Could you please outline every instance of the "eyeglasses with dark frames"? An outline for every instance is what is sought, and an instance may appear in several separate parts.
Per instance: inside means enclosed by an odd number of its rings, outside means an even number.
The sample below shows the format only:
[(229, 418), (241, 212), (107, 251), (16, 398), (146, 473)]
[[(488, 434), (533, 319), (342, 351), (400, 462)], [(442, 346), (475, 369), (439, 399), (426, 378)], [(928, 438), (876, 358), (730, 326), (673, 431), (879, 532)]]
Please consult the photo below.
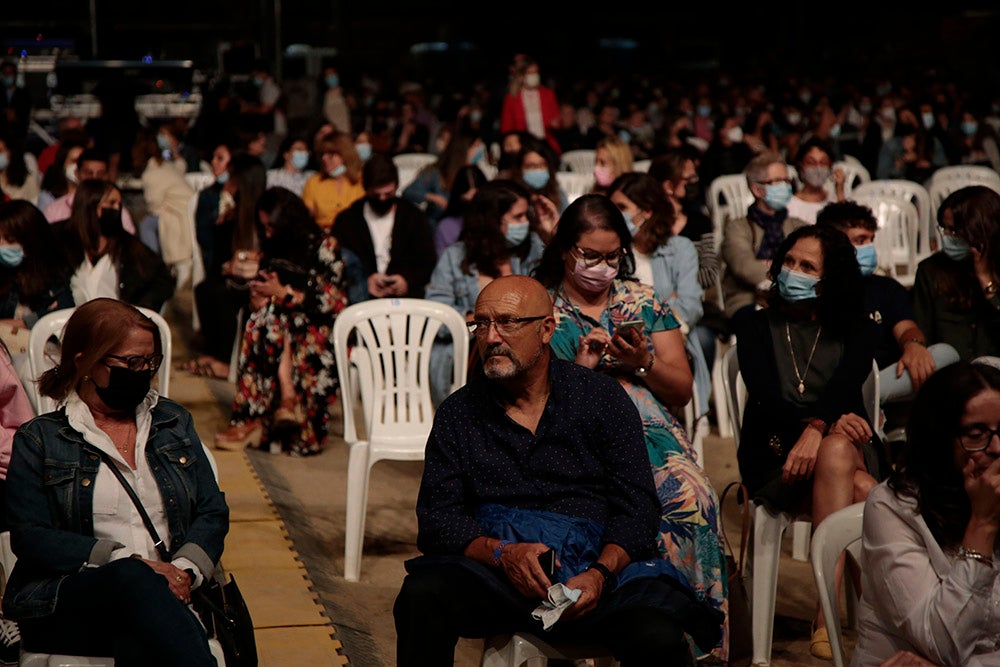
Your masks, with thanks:
[[(162, 354), (157, 353), (147, 357), (139, 355), (126, 357), (124, 356), (109, 354), (105, 355), (105, 359), (113, 359), (122, 362), (128, 370), (135, 372), (143, 371), (147, 370), (151, 373), (155, 373), (161, 365), (164, 358)], [(109, 368), (112, 366), (104, 362)]]
[(983, 424), (974, 424), (960, 429), (958, 436), (960, 444), (965, 451), (972, 452), (976, 452), (984, 450), (988, 447), (994, 436), (1000, 437), (1000, 428), (992, 429)]
[(491, 325), (494, 325), (501, 335), (508, 335), (514, 333), (522, 324), (543, 319), (549, 315), (539, 315), (541, 316), (519, 317), (501, 317), (494, 319), (476, 319), (466, 323), (470, 333), (479, 336), (487, 336)]
[(586, 267), (593, 267), (603, 262), (614, 268), (618, 267), (625, 254), (625, 249), (621, 248), (606, 254), (597, 252), (589, 249), (585, 249), (575, 245), (574, 247)]

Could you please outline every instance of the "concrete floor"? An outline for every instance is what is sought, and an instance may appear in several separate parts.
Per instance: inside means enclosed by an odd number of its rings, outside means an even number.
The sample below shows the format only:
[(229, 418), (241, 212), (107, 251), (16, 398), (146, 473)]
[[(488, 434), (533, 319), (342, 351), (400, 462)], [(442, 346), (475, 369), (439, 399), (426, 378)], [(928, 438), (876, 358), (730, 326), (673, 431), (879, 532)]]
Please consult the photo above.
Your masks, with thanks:
[[(323, 453), (306, 459), (248, 449), (246, 455), (286, 528), (287, 534), (307, 572), (317, 598), (350, 665), (361, 667), (381, 667), (395, 664), (395, 637), (391, 608), (404, 575), (403, 561), (417, 555), (414, 505), (423, 463), (384, 461), (374, 465), (371, 475), (360, 582), (345, 582), (343, 575), (347, 448), (343, 440), (338, 403), (331, 435)], [(809, 626), (815, 606), (815, 587), (809, 563), (792, 560), (790, 536), (785, 539), (779, 573), (772, 666), (831, 664), (809, 655)], [(714, 429), (705, 442), (706, 468), (718, 492), (738, 476), (733, 439), (719, 437)], [(183, 372), (174, 372), (171, 383), (205, 382), (217, 398), (217, 406), (200, 406), (199, 420), (212, 422), (208, 434), (226, 423), (233, 387), (224, 381), (199, 379)], [(168, 316), (175, 329), (175, 340), (185, 346), (191, 343), (190, 317), (182, 293)], [(456, 666), (478, 666), (482, 642), (461, 640), (456, 653)], [(731, 536), (739, 537), (735, 504), (727, 506), (724, 517)], [(848, 646), (853, 644), (853, 632), (845, 631)], [(288, 666), (304, 664), (291, 659)], [(207, 432), (202, 422), (198, 432)]]

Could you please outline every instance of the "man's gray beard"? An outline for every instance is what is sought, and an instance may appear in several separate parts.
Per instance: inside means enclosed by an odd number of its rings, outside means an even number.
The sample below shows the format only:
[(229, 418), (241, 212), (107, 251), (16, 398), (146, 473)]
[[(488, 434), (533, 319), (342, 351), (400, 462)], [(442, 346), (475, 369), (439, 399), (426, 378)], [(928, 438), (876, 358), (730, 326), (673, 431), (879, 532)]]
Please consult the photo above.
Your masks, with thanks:
[(484, 372), (487, 378), (494, 380), (505, 380), (515, 378), (532, 368), (537, 364), (543, 353), (543, 348), (539, 347), (534, 356), (529, 362), (525, 363), (520, 362), (512, 356), (504, 354), (492, 356), (503, 356), (510, 360), (512, 365), (509, 369), (505, 368), (490, 367), (488, 363), (484, 363)]

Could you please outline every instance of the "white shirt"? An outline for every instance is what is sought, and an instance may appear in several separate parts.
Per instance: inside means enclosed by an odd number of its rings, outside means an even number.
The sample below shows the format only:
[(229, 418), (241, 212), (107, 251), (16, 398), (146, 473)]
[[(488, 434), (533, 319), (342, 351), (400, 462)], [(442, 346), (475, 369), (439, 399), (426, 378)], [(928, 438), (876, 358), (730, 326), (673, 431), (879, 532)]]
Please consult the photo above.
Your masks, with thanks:
[(634, 277), (640, 282), (645, 285), (654, 286), (654, 280), (651, 261), (651, 255), (641, 253), (633, 247), (633, 253), (635, 260), (635, 268)]
[(267, 171), (266, 184), (268, 188), (275, 187), (283, 187), (293, 192), (301, 197), (306, 181), (316, 172), (312, 170), (308, 170), (300, 172), (291, 172), (284, 168), (276, 168)]
[(832, 201), (829, 197), (819, 202), (808, 202), (794, 195), (789, 201), (787, 205), (787, 209), (789, 217), (797, 218), (805, 221), (811, 224), (815, 224), (817, 215), (822, 208)]
[(944, 552), (910, 499), (902, 500), (883, 482), (871, 491), (865, 504), (861, 561), (862, 595), (858, 619), (858, 637), (851, 663), (852, 667), (875, 667), (903, 648), (919, 654), (936, 664), (972, 666), (1000, 664), (1000, 570), (969, 559), (957, 559), (957, 548)]
[(527, 131), (531, 134), (538, 138), (545, 138), (545, 130), (540, 100), (540, 96), (537, 89), (522, 88), (521, 93), (521, 99), (525, 112)]
[(119, 298), (117, 269), (108, 254), (104, 254), (94, 265), (86, 256), (71, 278), (70, 283), (71, 290), (75, 304), (80, 305), (98, 297)]
[(374, 248), (377, 269), (377, 273), (385, 273), (390, 262), (391, 250), (391, 240), (394, 223), (395, 206), (385, 216), (377, 216), (366, 202), (364, 206), (364, 217), (367, 223)]

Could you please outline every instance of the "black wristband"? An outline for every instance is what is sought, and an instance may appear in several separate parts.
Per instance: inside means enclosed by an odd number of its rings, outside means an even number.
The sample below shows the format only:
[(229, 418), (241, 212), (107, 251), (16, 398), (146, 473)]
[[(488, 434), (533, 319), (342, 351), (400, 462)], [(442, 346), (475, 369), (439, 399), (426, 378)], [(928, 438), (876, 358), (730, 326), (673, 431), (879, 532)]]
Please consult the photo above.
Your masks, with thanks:
[(610, 570), (606, 565), (596, 561), (589, 565), (587, 569), (598, 571), (602, 576), (604, 580), (604, 590), (613, 590), (617, 585), (617, 575)]

